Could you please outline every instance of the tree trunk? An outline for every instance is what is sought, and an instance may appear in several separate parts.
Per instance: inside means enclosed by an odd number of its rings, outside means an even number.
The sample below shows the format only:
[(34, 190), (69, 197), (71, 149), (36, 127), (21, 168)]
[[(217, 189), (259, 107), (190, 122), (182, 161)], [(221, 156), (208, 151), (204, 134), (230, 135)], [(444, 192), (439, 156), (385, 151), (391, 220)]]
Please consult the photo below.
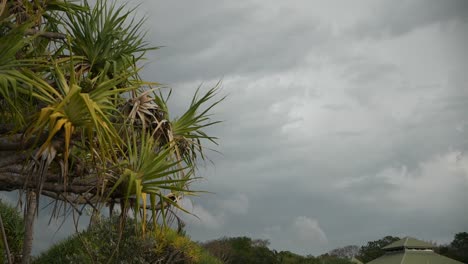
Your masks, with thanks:
[(25, 231), (23, 244), (22, 259), (22, 264), (29, 264), (31, 261), (31, 255), (33, 238), (33, 234), (34, 222), (37, 208), (36, 207), (36, 199), (37, 199), (35, 191), (27, 191), (27, 197), (24, 224), (25, 222)]

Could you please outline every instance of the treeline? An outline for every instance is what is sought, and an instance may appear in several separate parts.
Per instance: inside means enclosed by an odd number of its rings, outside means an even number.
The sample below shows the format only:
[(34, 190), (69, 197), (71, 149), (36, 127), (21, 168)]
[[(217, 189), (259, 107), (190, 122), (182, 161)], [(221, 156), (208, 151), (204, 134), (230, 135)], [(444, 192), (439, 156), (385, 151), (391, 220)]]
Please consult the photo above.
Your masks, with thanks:
[[(382, 248), (391, 243), (400, 240), (400, 237), (386, 236), (378, 240), (367, 242), (364, 246), (350, 245), (334, 249), (329, 252), (316, 257), (311, 255), (304, 256), (287, 251), (278, 251), (269, 249), (269, 240), (255, 239), (247, 237), (237, 237), (229, 238), (225, 237), (218, 239), (205, 242), (200, 244), (211, 254), (221, 260), (225, 263), (234, 264), (250, 263), (255, 264), (273, 264), (277, 263), (292, 264), (335, 264), (366, 263), (383, 255), (385, 252)], [(434, 252), (468, 264), (468, 232), (456, 233), (452, 242), (445, 245), (437, 245), (431, 241), (434, 246)]]
[(200, 244), (211, 254), (225, 263), (232, 264), (243, 264), (247, 263), (258, 264), (293, 264), (297, 263), (306, 264), (351, 264), (352, 262), (348, 259), (343, 258), (326, 254), (318, 257), (315, 257), (311, 255), (303, 256), (287, 251), (281, 251), (271, 250), (268, 248), (269, 244), (269, 240), (255, 239), (247, 237), (237, 237), (229, 238), (226, 237), (209, 241)]
[[(222, 238), (201, 243), (192, 242), (189, 237), (169, 229), (147, 230), (147, 236), (141, 236), (135, 227), (135, 223), (131, 221), (119, 232), (119, 219), (103, 219), (103, 221), (54, 245), (50, 249), (36, 257), (33, 262), (38, 264), (43, 263), (51, 264), (56, 263), (107, 263), (110, 259), (112, 263), (155, 263), (155, 260), (160, 260), (166, 263), (245, 264), (352, 264), (366, 263), (385, 254), (382, 247), (400, 239), (399, 237), (387, 236), (375, 241), (369, 241), (364, 246), (350, 245), (334, 249), (327, 253), (317, 256), (308, 255), (304, 256), (288, 251), (278, 251), (269, 249), (269, 240), (255, 239), (244, 237)], [(16, 209), (4, 204), (0, 201), (0, 231), (0, 263), (7, 263), (8, 258), (14, 263), (19, 263), (24, 229), (22, 217)], [(445, 245), (434, 245), (434, 249), (437, 253), (468, 264), (468, 232), (461, 232), (456, 234), (451, 242)]]

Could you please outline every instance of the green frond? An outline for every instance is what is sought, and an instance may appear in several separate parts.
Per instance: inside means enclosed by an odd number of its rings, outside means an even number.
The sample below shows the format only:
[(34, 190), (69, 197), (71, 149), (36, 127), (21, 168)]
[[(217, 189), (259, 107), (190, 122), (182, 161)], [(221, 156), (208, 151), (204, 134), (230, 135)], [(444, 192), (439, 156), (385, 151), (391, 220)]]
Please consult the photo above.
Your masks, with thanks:
[(42, 144), (39, 150), (39, 155), (51, 145), (53, 140), (58, 138), (63, 140), (64, 144), (64, 163), (67, 164), (70, 144), (74, 137), (86, 139), (85, 143), (92, 152), (95, 147), (99, 150), (100, 155), (108, 159), (113, 159), (116, 155), (116, 150), (122, 142), (111, 120), (118, 114), (119, 96), (126, 89), (119, 89), (115, 87), (118, 78), (100, 83), (97, 83), (95, 88), (88, 92), (84, 92), (74, 78), (68, 78), (59, 66), (55, 65), (52, 72), (51, 79), (54, 86), (49, 83), (36, 74), (26, 71), (27, 76), (30, 81), (30, 85), (28, 89), (24, 89), (24, 93), (28, 92), (33, 98), (39, 101), (44, 105), (41, 109), (25, 134), (26, 138), (45, 133), (47, 134), (47, 138)]
[[(193, 164), (193, 162), (197, 157), (197, 153), (204, 159), (203, 151), (201, 144), (201, 140), (204, 139), (216, 144), (216, 137), (210, 136), (205, 133), (203, 129), (221, 122), (222, 121), (211, 121), (209, 111), (219, 103), (224, 100), (224, 97), (208, 104), (216, 96), (220, 83), (218, 83), (215, 87), (210, 89), (203, 95), (199, 98), (199, 87), (196, 92), (187, 111), (179, 118), (177, 118), (171, 122), (171, 134), (174, 142), (178, 150), (179, 158), (184, 159), (185, 163)], [(203, 109), (204, 105), (209, 104)]]
[(46, 6), (47, 11), (60, 11), (64, 12), (69, 13), (80, 11), (85, 11), (87, 8), (83, 6), (78, 4), (74, 4), (73, 2), (81, 2), (79, 1), (69, 1), (53, 0), (49, 0), (45, 2)]
[(131, 17), (133, 10), (125, 11), (126, 5), (116, 6), (115, 3), (110, 4), (105, 1), (98, 1), (92, 8), (87, 1), (83, 2), (86, 9), (71, 13), (67, 13), (67, 18), (65, 22), (68, 31), (71, 36), (71, 50), (74, 54), (85, 57), (90, 66), (90, 70), (93, 74), (102, 73), (106, 68), (106, 72), (112, 76), (129, 69), (141, 58), (146, 51), (156, 49), (155, 47), (148, 47), (148, 43), (144, 41), (144, 35), (140, 30), (145, 19), (137, 20)]
[(25, 115), (30, 108), (26, 108), (28, 98), (24, 96), (21, 96), (22, 83), (28, 83), (28, 79), (20, 70), (21, 67), (27, 67), (37, 64), (38, 60), (17, 59), (16, 56), (27, 44), (33, 37), (25, 38), (24, 36), (24, 32), (31, 24), (26, 24), (9, 30), (6, 34), (0, 36), (0, 117), (3, 122), (8, 123), (14, 123), (18, 128), (26, 123)]
[[(193, 192), (187, 188), (188, 183), (196, 179), (193, 175), (191, 169), (180, 165), (180, 161), (172, 159), (175, 150), (169, 146), (161, 149), (149, 132), (142, 135), (133, 134), (128, 136), (126, 147), (127, 150), (119, 166), (121, 172), (119, 177), (115, 182), (113, 187), (110, 192), (111, 194), (118, 190), (123, 194), (124, 203), (127, 204), (130, 198), (135, 198), (135, 212), (138, 213), (142, 208), (146, 208), (147, 199), (147, 195), (149, 195), (151, 206), (153, 206), (152, 215), (153, 219), (156, 217), (155, 198), (159, 197), (159, 203), (168, 204), (173, 205), (173, 202), (167, 202), (164, 195), (165, 191), (169, 191), (173, 193), (188, 193)], [(183, 178), (181, 175), (187, 175)], [(175, 205), (178, 209), (179, 205)], [(161, 209), (157, 210), (162, 212)]]

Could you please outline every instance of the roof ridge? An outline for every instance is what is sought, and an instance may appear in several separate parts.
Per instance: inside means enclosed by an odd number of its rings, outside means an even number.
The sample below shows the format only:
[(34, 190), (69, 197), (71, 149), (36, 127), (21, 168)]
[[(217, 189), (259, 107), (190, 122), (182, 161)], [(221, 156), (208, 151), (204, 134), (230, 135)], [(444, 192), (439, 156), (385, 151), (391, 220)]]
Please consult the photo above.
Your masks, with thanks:
[(403, 255), (402, 260), (401, 258), (400, 264), (403, 264), (406, 256), (406, 252), (404, 252)]
[(408, 248), (417, 248), (421, 249), (426, 248), (430, 249), (435, 247), (433, 245), (427, 242), (408, 236), (405, 237), (388, 245), (382, 248), (385, 250), (405, 249)]

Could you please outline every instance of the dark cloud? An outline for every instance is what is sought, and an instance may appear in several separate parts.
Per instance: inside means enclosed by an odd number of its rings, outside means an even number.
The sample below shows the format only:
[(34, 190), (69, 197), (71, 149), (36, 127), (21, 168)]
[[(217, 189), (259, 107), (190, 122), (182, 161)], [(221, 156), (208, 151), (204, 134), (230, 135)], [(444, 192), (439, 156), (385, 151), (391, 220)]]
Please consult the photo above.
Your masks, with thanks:
[[(226, 6), (216, 1), (203, 1), (202, 3), (188, 4), (181, 8), (180, 4), (153, 2), (147, 4), (156, 11), (150, 15), (148, 21), (153, 25), (150, 30), (151, 35), (155, 38), (157, 43), (166, 46), (151, 57), (156, 63), (151, 69), (159, 80), (166, 82), (175, 82), (191, 80), (202, 80), (220, 78), (227, 75), (236, 75), (265, 74), (290, 69), (302, 63), (307, 53), (312, 47), (323, 45), (330, 36), (329, 29), (321, 26), (319, 21), (302, 17), (295, 17), (294, 9), (283, 9), (278, 12), (273, 12), (262, 15), (264, 7), (242, 1), (237, 6)], [(177, 13), (175, 17), (168, 18), (168, 13)]]

